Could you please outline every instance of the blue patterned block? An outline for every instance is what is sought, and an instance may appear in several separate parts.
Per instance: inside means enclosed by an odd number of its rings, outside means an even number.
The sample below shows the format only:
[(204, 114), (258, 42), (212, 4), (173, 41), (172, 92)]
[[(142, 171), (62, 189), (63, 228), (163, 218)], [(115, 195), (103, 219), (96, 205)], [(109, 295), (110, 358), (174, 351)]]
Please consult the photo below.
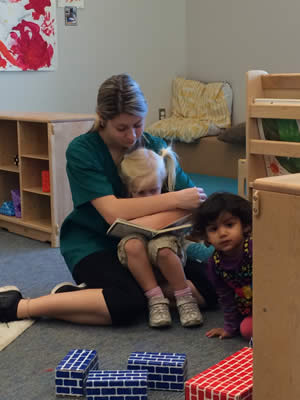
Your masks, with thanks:
[(0, 208), (0, 214), (6, 215), (9, 216), (15, 216), (15, 212), (13, 202), (11, 201), (7, 201), (2, 204)]
[(184, 381), (186, 380), (187, 372), (187, 359), (185, 354), (179, 353), (169, 353), (147, 352), (132, 352), (128, 359), (128, 369), (136, 371), (148, 369), (148, 388), (155, 390), (159, 390), (184, 391)]
[(69, 352), (60, 362), (56, 368), (55, 377), (56, 395), (73, 397), (84, 396), (85, 392), (85, 384), (89, 371), (99, 369), (97, 352), (94, 350), (74, 349)]
[(102, 370), (90, 371), (86, 383), (86, 392), (87, 400), (103, 400), (107, 399), (122, 400), (147, 400), (147, 370), (140, 371), (128, 370), (112, 370), (108, 371)]

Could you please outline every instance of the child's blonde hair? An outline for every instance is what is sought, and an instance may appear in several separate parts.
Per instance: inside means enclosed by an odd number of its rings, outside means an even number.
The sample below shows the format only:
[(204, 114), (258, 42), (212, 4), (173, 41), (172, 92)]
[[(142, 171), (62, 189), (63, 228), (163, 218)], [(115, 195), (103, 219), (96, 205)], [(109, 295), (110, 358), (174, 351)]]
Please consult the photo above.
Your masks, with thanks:
[(177, 158), (176, 154), (170, 146), (162, 149), (159, 154), (147, 148), (139, 148), (125, 155), (120, 165), (120, 176), (130, 193), (133, 191), (140, 191), (147, 187), (148, 184), (154, 181), (154, 179), (159, 180), (161, 187), (166, 181), (166, 187), (168, 191), (173, 191), (175, 187)]

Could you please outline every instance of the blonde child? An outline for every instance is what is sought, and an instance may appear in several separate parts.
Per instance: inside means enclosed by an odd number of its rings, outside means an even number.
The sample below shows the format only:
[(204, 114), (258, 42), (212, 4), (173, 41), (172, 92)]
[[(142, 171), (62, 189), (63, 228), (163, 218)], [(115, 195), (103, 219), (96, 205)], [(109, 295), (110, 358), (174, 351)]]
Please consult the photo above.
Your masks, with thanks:
[(207, 337), (227, 338), (240, 334), (248, 340), (252, 337), (252, 239), (250, 235), (252, 228), (252, 212), (250, 202), (242, 197), (229, 193), (213, 193), (196, 211), (194, 217), (194, 233), (199, 237), (215, 247), (215, 251), (208, 261), (208, 274), (216, 290), (219, 301), (224, 313), (224, 327), (211, 329), (206, 333)]
[[(121, 263), (129, 268), (131, 273), (142, 288), (148, 300), (149, 316), (149, 326), (154, 327), (162, 327), (171, 325), (171, 317), (169, 309), (169, 300), (165, 297), (161, 288), (158, 283), (157, 275), (153, 269), (154, 265), (170, 286), (173, 291), (182, 326), (187, 327), (201, 325), (203, 320), (197, 302), (187, 281), (183, 270), (186, 260), (182, 237), (168, 234), (161, 235), (156, 238), (149, 240), (138, 234), (134, 234), (123, 238), (118, 245), (118, 256)], [(175, 190), (176, 166), (176, 156), (170, 147), (161, 149), (160, 154), (145, 148), (140, 148), (126, 155), (120, 165), (120, 176), (127, 189), (129, 197), (147, 197), (161, 194), (162, 190), (171, 191)]]

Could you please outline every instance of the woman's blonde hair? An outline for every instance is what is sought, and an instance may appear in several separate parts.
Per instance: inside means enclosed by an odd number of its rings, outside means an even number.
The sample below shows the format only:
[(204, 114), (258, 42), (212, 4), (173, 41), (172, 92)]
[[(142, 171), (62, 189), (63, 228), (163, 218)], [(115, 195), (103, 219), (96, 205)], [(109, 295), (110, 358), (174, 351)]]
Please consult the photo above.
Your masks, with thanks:
[[(137, 82), (131, 78), (131, 76), (127, 74), (121, 74), (119, 75), (114, 75), (103, 82), (99, 89), (97, 97), (97, 105), (96, 107), (97, 117), (93, 126), (92, 130), (97, 130), (100, 128), (104, 128), (107, 120), (110, 120), (122, 113), (133, 115), (139, 117), (145, 117), (148, 110), (147, 102)], [(99, 114), (101, 118), (101, 124), (99, 118)]]
[(165, 182), (167, 191), (173, 191), (175, 187), (176, 179), (177, 156), (170, 146), (162, 149), (159, 154), (147, 148), (139, 148), (125, 155), (120, 165), (120, 177), (127, 188), (129, 193), (133, 191), (140, 191), (147, 187), (147, 185), (155, 180), (159, 181), (162, 186)]

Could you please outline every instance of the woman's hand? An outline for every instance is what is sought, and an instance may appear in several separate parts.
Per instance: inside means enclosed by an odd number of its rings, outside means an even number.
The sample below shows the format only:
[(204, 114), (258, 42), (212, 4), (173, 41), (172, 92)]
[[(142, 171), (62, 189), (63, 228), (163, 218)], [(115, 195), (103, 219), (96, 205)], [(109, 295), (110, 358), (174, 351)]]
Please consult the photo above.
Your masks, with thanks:
[(233, 336), (227, 332), (222, 328), (214, 328), (205, 333), (208, 338), (217, 337), (219, 337), (219, 339), (227, 338), (231, 338)]
[(177, 197), (178, 204), (178, 208), (187, 209), (194, 209), (198, 207), (201, 203), (207, 199), (207, 196), (202, 188), (198, 187), (192, 187), (194, 188), (190, 188), (181, 190), (174, 192)]

